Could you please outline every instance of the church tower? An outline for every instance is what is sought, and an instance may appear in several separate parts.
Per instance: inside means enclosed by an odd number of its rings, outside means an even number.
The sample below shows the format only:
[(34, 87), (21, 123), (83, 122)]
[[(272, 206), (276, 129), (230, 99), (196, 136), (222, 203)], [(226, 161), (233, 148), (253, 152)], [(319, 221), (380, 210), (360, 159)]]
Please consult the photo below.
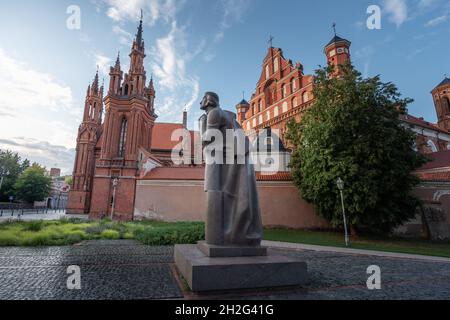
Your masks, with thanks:
[(237, 112), (237, 119), (238, 123), (242, 125), (242, 124), (246, 119), (246, 114), (250, 108), (250, 104), (243, 98), (243, 100), (236, 106)]
[(84, 214), (89, 212), (93, 179), (94, 175), (95, 161), (95, 147), (99, 138), (102, 119), (103, 107), (103, 86), (99, 87), (98, 71), (93, 82), (87, 89), (83, 119), (78, 132), (75, 163), (73, 173), (73, 182), (70, 190), (67, 213)]
[(90, 212), (93, 217), (109, 216), (119, 220), (132, 220), (133, 216), (135, 187), (139, 164), (142, 154), (151, 150), (152, 132), (156, 116), (154, 109), (155, 92), (152, 78), (146, 86), (146, 72), (144, 67), (145, 49), (143, 38), (143, 23), (142, 17), (129, 55), (130, 59), (130, 66), (128, 73), (122, 74), (120, 57), (118, 57), (114, 66), (110, 68), (110, 83), (108, 93), (104, 100), (105, 106), (105, 119), (102, 132), (101, 151), (96, 166), (96, 172), (93, 189), (93, 199)]
[(326, 55), (328, 64), (334, 66), (335, 75), (339, 73), (339, 66), (345, 64), (350, 61), (350, 50), (351, 42), (347, 40), (340, 37), (335, 33), (335, 35), (331, 41), (325, 46), (324, 52)]
[(438, 119), (438, 125), (442, 130), (450, 131), (450, 78), (445, 77), (445, 78), (434, 90), (433, 88), (432, 94), (435, 106)]

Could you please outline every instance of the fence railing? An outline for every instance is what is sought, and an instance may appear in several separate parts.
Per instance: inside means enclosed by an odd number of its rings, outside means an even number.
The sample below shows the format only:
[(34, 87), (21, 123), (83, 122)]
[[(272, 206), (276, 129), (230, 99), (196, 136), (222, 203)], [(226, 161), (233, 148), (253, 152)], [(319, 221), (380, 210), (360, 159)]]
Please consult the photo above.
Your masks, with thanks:
[(43, 208), (21, 209), (16, 209), (13, 208), (9, 209), (0, 209), (0, 217), (15, 217), (13, 216), (19, 217), (24, 215), (43, 214), (49, 214), (62, 213), (66, 210), (64, 208), (56, 209)]

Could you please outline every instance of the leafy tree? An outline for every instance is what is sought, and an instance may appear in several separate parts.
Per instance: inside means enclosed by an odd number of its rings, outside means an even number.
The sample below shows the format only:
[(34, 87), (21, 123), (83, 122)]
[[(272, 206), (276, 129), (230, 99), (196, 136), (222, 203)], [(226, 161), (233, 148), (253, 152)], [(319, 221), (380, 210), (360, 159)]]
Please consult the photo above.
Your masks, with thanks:
[(341, 77), (330, 77), (335, 72), (331, 66), (317, 70), (314, 82), (314, 105), (306, 112), (299, 124), (292, 120), (288, 125), (287, 137), (294, 146), (292, 161), (293, 178), (300, 191), (303, 198), (316, 206), (319, 215), (327, 219), (334, 225), (341, 225), (343, 222), (339, 191), (336, 182), (339, 176), (345, 181), (344, 201), (352, 233), (356, 233), (356, 226), (368, 227), (372, 231), (380, 231), (387, 232), (414, 216), (416, 207), (421, 203), (410, 193), (420, 180), (411, 173), (426, 162), (426, 158), (413, 150), (414, 133), (401, 125), (400, 114), (404, 114), (411, 99), (403, 99), (393, 83), (382, 83), (379, 76), (367, 79), (363, 79), (360, 73), (349, 64), (340, 67)]
[(25, 201), (29, 203), (33, 203), (35, 201), (41, 201), (50, 195), (52, 179), (45, 172), (45, 168), (42, 167), (36, 164), (34, 164), (25, 170), (19, 177), (14, 187), (18, 198)]
[(65, 183), (71, 187), (72, 187), (73, 181), (73, 177), (71, 176), (67, 176), (65, 179)]
[(4, 151), (0, 149), (0, 175), (3, 176), (3, 181), (0, 192), (0, 201), (8, 201), (10, 196), (15, 196), (14, 189), (13, 187), (19, 176), (29, 165), (29, 162), (26, 158), (21, 164), (21, 159), (19, 155), (8, 150)]

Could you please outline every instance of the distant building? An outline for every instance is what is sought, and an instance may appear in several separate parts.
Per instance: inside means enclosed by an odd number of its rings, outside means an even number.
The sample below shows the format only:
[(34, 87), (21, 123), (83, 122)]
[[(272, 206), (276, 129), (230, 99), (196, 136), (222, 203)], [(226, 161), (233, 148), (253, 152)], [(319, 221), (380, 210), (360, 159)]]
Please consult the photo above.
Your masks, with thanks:
[(59, 178), (61, 175), (61, 169), (59, 168), (51, 168), (50, 171), (50, 177), (55, 178)]

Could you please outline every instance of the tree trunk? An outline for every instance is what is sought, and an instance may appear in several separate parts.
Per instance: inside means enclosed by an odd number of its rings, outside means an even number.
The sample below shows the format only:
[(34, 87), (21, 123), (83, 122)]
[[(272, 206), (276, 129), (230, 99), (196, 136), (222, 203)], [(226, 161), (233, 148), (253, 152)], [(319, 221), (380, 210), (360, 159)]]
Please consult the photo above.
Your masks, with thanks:
[(350, 233), (353, 238), (358, 238), (358, 233), (355, 225), (351, 224), (350, 227)]

